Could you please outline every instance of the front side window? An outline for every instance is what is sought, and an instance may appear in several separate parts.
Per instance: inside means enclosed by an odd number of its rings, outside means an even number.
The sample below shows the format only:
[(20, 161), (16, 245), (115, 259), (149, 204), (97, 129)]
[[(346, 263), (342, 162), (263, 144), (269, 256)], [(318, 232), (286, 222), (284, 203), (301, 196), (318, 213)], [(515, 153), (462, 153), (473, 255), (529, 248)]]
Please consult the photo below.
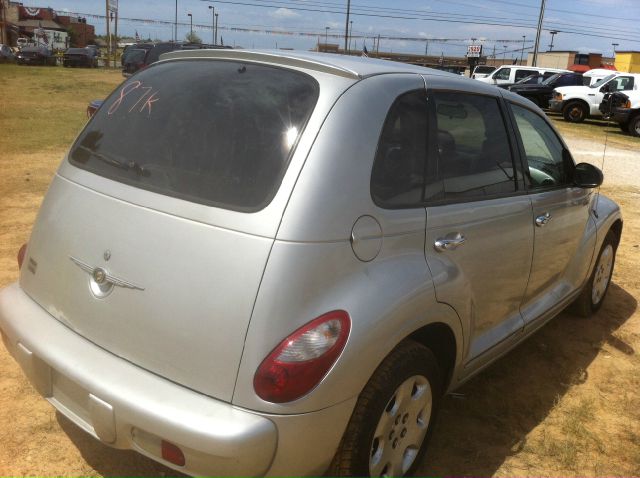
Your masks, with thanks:
[(528, 173), (531, 185), (533, 189), (556, 187), (568, 184), (570, 180), (571, 165), (565, 159), (563, 146), (556, 134), (543, 118), (531, 111), (515, 104), (511, 104), (528, 165)]
[(373, 199), (379, 206), (392, 208), (420, 206), (422, 199), (427, 142), (427, 104), (425, 91), (421, 90), (407, 93), (399, 97), (391, 108), (387, 116), (380, 139), (372, 172), (371, 189)]
[(615, 78), (608, 84), (610, 92), (633, 90), (634, 81), (633, 77), (628, 77), (620, 76)]
[(428, 162), (425, 195), (426, 201), (475, 200), (516, 191), (517, 176), (514, 166), (508, 135), (497, 98), (456, 92), (434, 92), (432, 96), (436, 120), (436, 124), (434, 128), (436, 147), (430, 149), (431, 153)]
[(493, 76), (493, 79), (498, 80), (509, 80), (510, 76), (511, 68), (501, 68), (495, 72)]
[(140, 72), (116, 89), (85, 128), (70, 150), (69, 160), (73, 165), (104, 177), (136, 187), (202, 204), (243, 211), (256, 211), (267, 205), (275, 194), (300, 136), (315, 106), (319, 92), (318, 82), (306, 74), (286, 69), (234, 61), (210, 60), (182, 60), (158, 64)]

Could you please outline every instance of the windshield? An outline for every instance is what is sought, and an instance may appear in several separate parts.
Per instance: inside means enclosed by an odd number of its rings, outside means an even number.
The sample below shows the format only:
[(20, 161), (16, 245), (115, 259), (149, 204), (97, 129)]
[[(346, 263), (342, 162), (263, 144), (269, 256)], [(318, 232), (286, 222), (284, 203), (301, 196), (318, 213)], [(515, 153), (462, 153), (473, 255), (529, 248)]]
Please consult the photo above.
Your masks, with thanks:
[(590, 88), (598, 88), (616, 76), (617, 75), (613, 74), (603, 78), (590, 86)]
[(220, 60), (182, 60), (166, 62), (140, 72), (120, 86), (105, 102), (77, 139), (69, 154), (69, 161), (76, 166), (102, 176), (140, 188), (202, 204), (243, 211), (255, 211), (265, 207), (276, 193), (296, 144), (315, 106), (319, 94), (317, 81), (305, 74), (275, 67)]

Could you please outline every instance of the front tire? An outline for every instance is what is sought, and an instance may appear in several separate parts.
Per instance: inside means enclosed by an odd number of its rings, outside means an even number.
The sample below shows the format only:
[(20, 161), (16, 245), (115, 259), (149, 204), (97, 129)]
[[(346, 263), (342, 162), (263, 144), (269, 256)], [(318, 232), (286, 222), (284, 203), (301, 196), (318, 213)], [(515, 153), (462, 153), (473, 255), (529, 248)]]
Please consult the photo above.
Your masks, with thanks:
[(442, 393), (443, 380), (442, 373), (432, 352), (418, 343), (407, 340), (394, 349), (376, 370), (360, 395), (349, 423), (329, 471), (330, 476), (409, 476), (417, 467), (425, 453)]
[(600, 251), (593, 271), (588, 281), (580, 295), (572, 305), (573, 312), (583, 317), (588, 317), (598, 311), (602, 305), (610, 284), (615, 262), (615, 258), (618, 242), (614, 233), (610, 230), (606, 236)]
[(567, 104), (563, 109), (563, 116), (565, 120), (574, 123), (580, 123), (584, 121), (587, 117), (589, 112), (586, 105), (579, 101), (572, 101)]

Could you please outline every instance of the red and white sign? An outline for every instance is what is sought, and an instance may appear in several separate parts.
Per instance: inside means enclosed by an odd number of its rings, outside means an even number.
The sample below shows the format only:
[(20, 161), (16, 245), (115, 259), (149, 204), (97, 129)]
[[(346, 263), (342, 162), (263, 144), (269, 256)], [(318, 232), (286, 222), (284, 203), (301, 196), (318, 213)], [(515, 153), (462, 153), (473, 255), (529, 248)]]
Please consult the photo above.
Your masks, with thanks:
[(465, 55), (469, 58), (477, 58), (481, 56), (482, 52), (482, 45), (469, 45), (467, 51), (467, 55)]

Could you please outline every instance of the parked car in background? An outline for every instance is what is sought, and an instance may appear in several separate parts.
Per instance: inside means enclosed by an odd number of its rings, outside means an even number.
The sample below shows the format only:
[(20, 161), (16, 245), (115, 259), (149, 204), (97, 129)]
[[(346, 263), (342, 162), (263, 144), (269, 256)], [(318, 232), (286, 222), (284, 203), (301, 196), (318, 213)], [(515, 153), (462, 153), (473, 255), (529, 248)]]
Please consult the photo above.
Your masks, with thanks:
[(605, 94), (603, 101), (600, 105), (600, 109), (605, 119), (618, 123), (622, 131), (636, 137), (640, 136), (640, 90), (634, 90), (636, 91), (617, 92)]
[(49, 49), (44, 46), (26, 46), (21, 49), (16, 56), (17, 63), (20, 65), (31, 65), (54, 66), (56, 65), (57, 58)]
[(138, 452), (187, 474), (211, 476), (386, 476), (410, 475), (422, 461), (441, 398), (518, 344), (571, 304), (579, 314), (589, 315), (603, 306), (622, 230), (621, 212), (614, 202), (593, 190), (602, 183), (602, 172), (592, 164), (575, 164), (569, 149), (544, 113), (519, 95), (452, 74), (396, 62), (296, 51), (195, 50), (175, 51), (118, 86), (78, 135), (48, 189), (30, 238), (18, 254), (20, 281), (0, 291), (0, 325), (3, 341), (38, 391), (65, 416), (105, 444)]
[(579, 73), (557, 73), (550, 76), (539, 83), (519, 83), (508, 87), (509, 91), (516, 93), (532, 101), (538, 106), (542, 108), (548, 108), (554, 88), (564, 86), (583, 86), (583, 75)]
[(568, 70), (549, 68), (542, 68), (518, 65), (505, 65), (501, 66), (491, 73), (484, 77), (475, 79), (481, 82), (497, 85), (506, 84), (513, 84), (531, 75), (541, 75), (565, 72), (569, 72)]
[(476, 79), (485, 77), (496, 69), (496, 67), (495, 66), (483, 65), (479, 65), (474, 68), (474, 69), (471, 75), (471, 78)]
[(221, 49), (228, 49), (232, 47), (207, 45), (209, 44), (175, 42), (162, 42), (164, 43), (146, 44), (151, 46), (149, 47), (138, 48), (138, 45), (132, 48), (127, 50), (126, 59), (123, 55), (123, 67), (122, 72), (125, 77), (130, 76), (137, 71), (145, 68), (158, 61), (162, 54), (177, 50)]
[(7, 62), (15, 62), (16, 60), (15, 56), (12, 50), (8, 45), (4, 44), (0, 44), (0, 63)]
[(583, 73), (583, 86), (590, 86), (604, 78), (611, 76), (609, 75), (619, 73), (615, 70), (601, 68), (596, 69), (592, 69), (587, 71)]
[(602, 113), (599, 107), (603, 100), (606, 93), (637, 90), (640, 79), (640, 74), (631, 74), (615, 72), (606, 77), (589, 86), (568, 86), (555, 88), (552, 94), (552, 98), (549, 103), (549, 108), (553, 111), (562, 113), (565, 120), (571, 122), (578, 123), (582, 122), (589, 117), (601, 117)]
[(90, 48), (70, 48), (63, 54), (63, 67), (88, 67), (90, 68), (98, 66), (97, 50)]

